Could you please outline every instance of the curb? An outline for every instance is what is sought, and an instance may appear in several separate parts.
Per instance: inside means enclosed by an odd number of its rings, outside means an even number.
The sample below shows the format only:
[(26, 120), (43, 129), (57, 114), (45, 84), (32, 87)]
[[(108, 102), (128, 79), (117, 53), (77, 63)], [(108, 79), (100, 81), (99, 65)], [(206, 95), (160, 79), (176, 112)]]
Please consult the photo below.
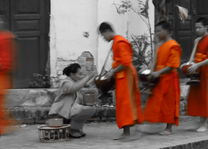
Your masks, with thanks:
[[(48, 106), (42, 107), (44, 106), (39, 107), (35, 106), (34, 107), (30, 106), (17, 106), (19, 107), (15, 107), (8, 109), (8, 111), (13, 118), (19, 122), (23, 124), (44, 124), (45, 122), (48, 118), (48, 113), (50, 109), (50, 107)], [(115, 109), (116, 108), (108, 106), (110, 107), (96, 107), (96, 111), (95, 113), (90, 120), (87, 121), (91, 122), (96, 122), (111, 121), (115, 121)]]
[(162, 148), (159, 149), (208, 149), (208, 140), (202, 140), (200, 141), (192, 142), (179, 145), (173, 146)]

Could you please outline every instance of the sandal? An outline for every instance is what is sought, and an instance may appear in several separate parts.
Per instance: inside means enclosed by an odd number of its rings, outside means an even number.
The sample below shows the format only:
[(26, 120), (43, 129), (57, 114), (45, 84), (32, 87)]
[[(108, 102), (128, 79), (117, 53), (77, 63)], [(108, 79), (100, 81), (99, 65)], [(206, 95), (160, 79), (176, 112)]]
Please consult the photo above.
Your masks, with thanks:
[(80, 132), (83, 138), (84, 137), (87, 136), (85, 135), (87, 134), (82, 131), (80, 131)]
[(75, 138), (80, 138), (85, 136), (87, 135), (83, 132), (78, 130), (72, 129), (71, 129), (69, 133), (70, 137)]

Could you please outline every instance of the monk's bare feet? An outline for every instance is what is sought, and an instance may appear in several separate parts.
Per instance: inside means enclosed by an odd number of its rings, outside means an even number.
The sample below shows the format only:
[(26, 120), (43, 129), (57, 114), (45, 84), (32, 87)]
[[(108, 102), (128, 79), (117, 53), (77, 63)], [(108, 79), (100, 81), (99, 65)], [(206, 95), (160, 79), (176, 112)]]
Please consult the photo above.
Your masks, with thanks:
[(124, 132), (121, 136), (118, 136), (113, 139), (114, 140), (120, 140), (125, 137), (125, 136)]
[(208, 129), (208, 119), (206, 118), (201, 118), (200, 120), (201, 126), (195, 131), (200, 132), (206, 132)]
[(119, 137), (118, 137), (113, 140), (118, 140), (124, 142), (132, 141), (137, 140), (142, 136), (138, 134), (136, 134), (132, 135), (130, 132), (130, 126), (127, 126), (123, 127), (123, 134)]
[(135, 141), (141, 138), (142, 136), (142, 134), (140, 133), (133, 133), (135, 134), (127, 135), (123, 134), (119, 137), (118, 137), (113, 140), (117, 140), (123, 142)]
[(159, 133), (161, 135), (171, 135), (172, 133), (172, 131), (171, 130), (167, 130), (167, 129)]
[(195, 131), (200, 132), (206, 132), (208, 130), (207, 126), (204, 125), (200, 127)]
[(141, 138), (141, 135), (123, 135), (119, 137), (114, 139), (115, 140), (121, 141), (122, 142), (126, 142), (135, 141)]
[(159, 133), (161, 135), (171, 135), (172, 133), (172, 124), (167, 124), (165, 130)]
[(128, 136), (130, 136), (130, 126), (124, 126), (123, 128), (123, 132), (121, 136), (114, 139), (115, 140), (120, 140), (127, 137)]

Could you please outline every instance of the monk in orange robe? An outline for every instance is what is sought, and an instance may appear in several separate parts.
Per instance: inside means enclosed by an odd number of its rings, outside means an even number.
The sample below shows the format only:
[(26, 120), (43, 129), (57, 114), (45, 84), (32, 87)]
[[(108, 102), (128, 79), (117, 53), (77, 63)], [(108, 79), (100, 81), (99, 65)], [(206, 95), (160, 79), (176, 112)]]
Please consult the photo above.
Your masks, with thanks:
[(137, 72), (135, 68), (132, 63), (132, 59), (133, 51), (131, 47), (131, 44), (123, 37), (119, 35), (115, 35), (115, 33), (109, 23), (104, 22), (99, 26), (99, 31), (106, 41), (110, 41), (113, 40), (112, 50), (113, 54), (113, 60), (112, 69), (108, 72), (106, 77), (109, 78), (113, 76), (114, 74), (116, 85), (115, 84), (116, 100), (116, 119), (117, 125), (119, 128), (123, 128), (123, 134), (121, 138), (118, 139), (128, 138), (130, 135), (130, 126), (131, 126), (137, 123), (142, 123), (143, 119), (140, 100), (140, 92), (138, 87), (138, 83)]
[(14, 120), (12, 120), (7, 112), (5, 102), (6, 89), (8, 89), (12, 87), (11, 84), (11, 74), (13, 62), (14, 46), (14, 36), (11, 32), (4, 30), (3, 31), (4, 26), (4, 22), (0, 17), (0, 135), (2, 135), (6, 133), (8, 133), (9, 129), (7, 128), (12, 124), (14, 124)]
[(195, 26), (196, 33), (199, 37), (195, 40), (199, 40), (196, 51), (194, 60), (195, 64), (190, 67), (189, 72), (191, 73), (197, 71), (195, 70), (199, 71), (200, 75), (200, 84), (198, 85), (191, 86), (189, 91), (187, 107), (187, 114), (191, 116), (196, 116), (201, 117), (201, 125), (197, 130), (197, 132), (203, 132), (208, 130), (208, 35), (207, 30), (208, 20), (205, 18), (200, 18), (196, 21)]
[(154, 70), (151, 74), (151, 79), (159, 78), (159, 82), (156, 84), (152, 90), (152, 93), (147, 101), (146, 106), (144, 109), (144, 120), (149, 122), (156, 123), (167, 123), (166, 129), (159, 134), (164, 135), (168, 135), (172, 133), (172, 124), (179, 125), (179, 113), (180, 93), (179, 78), (178, 73), (176, 69), (180, 66), (181, 51), (181, 47), (176, 41), (171, 38), (171, 28), (169, 23), (163, 21), (156, 24), (156, 35), (160, 41), (160, 45), (157, 50), (155, 62)]

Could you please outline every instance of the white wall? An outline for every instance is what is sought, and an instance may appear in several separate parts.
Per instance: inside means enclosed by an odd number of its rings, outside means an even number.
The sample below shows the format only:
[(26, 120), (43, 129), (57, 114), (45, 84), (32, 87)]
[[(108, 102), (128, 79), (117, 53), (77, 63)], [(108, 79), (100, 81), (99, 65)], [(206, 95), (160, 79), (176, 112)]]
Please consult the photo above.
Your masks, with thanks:
[[(139, 16), (134, 13), (129, 13), (128, 22), (129, 22), (128, 25), (128, 33), (130, 34), (134, 34), (139, 35), (147, 33), (148, 35), (148, 29), (144, 22)], [(154, 32), (154, 5), (152, 4), (152, 0), (149, 0), (149, 11), (148, 11), (150, 19), (150, 23), (152, 27), (152, 32)], [(138, 9), (139, 6), (138, 5), (137, 0), (130, 0), (132, 1), (134, 5), (133, 7), (134, 9)], [(146, 0), (142, 0), (144, 1)]]
[[(112, 24), (116, 33), (121, 35), (126, 36), (127, 26), (127, 15), (119, 15), (116, 10), (116, 8), (113, 4), (113, 2), (117, 3), (121, 0), (114, 0), (116, 1), (110, 0), (99, 0), (98, 7), (98, 24), (102, 23), (104, 21), (108, 22)], [(108, 52), (111, 47), (112, 43), (109, 43), (103, 40), (104, 39), (100, 36), (99, 35), (98, 46), (98, 50), (97, 65), (98, 71), (100, 71)], [(108, 61), (106, 68), (108, 71), (111, 67), (111, 56), (110, 59)]]
[[(146, 19), (145, 18), (134, 13), (129, 13), (128, 22), (128, 37), (131, 38), (130, 34), (131, 35), (142, 35), (147, 34), (145, 35), (150, 36), (148, 27), (147, 26), (141, 18), (141, 17), (146, 21), (148, 20)], [(154, 11), (154, 6), (152, 2), (152, 0), (149, 0), (149, 9), (148, 14), (149, 12), (149, 18), (151, 26), (151, 32), (154, 33), (154, 16), (155, 18)], [(137, 0), (132, 0), (132, 1), (134, 4), (134, 9), (138, 9), (139, 6), (138, 5)], [(150, 53), (151, 47), (152, 46), (148, 46), (146, 50), (145, 54), (148, 55), (149, 51)], [(147, 56), (145, 56), (145, 58), (148, 62), (150, 60), (149, 58), (151, 57)], [(154, 45), (152, 45), (153, 47), (154, 49)], [(145, 2), (145, 0), (142, 1)], [(149, 39), (150, 41), (150, 38)]]
[[(111, 44), (106, 42), (99, 36), (98, 37), (97, 28), (101, 22), (106, 21), (111, 23), (117, 33), (126, 37), (130, 34), (133, 33), (141, 34), (146, 31), (147, 28), (145, 26), (135, 15), (130, 13), (123, 15), (118, 14), (115, 7), (112, 3), (118, 3), (122, 0), (51, 0), (51, 15), (50, 38), (50, 45), (51, 67), (51, 76), (56, 76), (58, 68), (63, 61), (71, 61), (75, 60), (80, 56), (82, 52), (88, 50), (92, 53), (95, 58), (95, 63), (97, 66), (98, 70), (100, 70), (103, 64), (108, 51), (110, 48)], [(152, 5), (150, 0), (150, 15), (154, 18), (154, 9)], [(83, 36), (84, 31), (89, 33), (89, 37), (87, 38)], [(111, 61), (109, 61), (107, 69), (110, 69), (111, 65)], [(151, 19), (153, 25), (154, 19)]]
[[(137, 16), (134, 12), (130, 11), (128, 13), (122, 14), (119, 15), (116, 10), (116, 7), (112, 4), (114, 3), (118, 4), (122, 1), (120, 0), (99, 0), (98, 7), (98, 23), (105, 21), (112, 23), (117, 34), (119, 34), (127, 38), (132, 34), (136, 35), (140, 35), (146, 33), (148, 34), (148, 28), (142, 20), (142, 19)], [(98, 45), (98, 58), (97, 62), (98, 70), (101, 70), (101, 68), (104, 62), (104, 60), (107, 54), (107, 52), (110, 48), (111, 44), (104, 42), (104, 40), (100, 37), (99, 36)], [(151, 0), (149, 0), (149, 14), (152, 28), (152, 32), (154, 32), (154, 7)], [(136, 0), (131, 0), (132, 3), (134, 8), (137, 9), (138, 7), (138, 1)], [(111, 67), (111, 62), (110, 60), (108, 62), (107, 69), (108, 71)], [(144, 2), (147, 0), (143, 0)]]
[[(76, 60), (80, 56), (82, 52), (88, 50), (94, 55), (96, 55), (97, 39), (97, 34), (96, 30), (97, 26), (97, 0), (74, 0), (76, 1), (70, 0), (51, 0), (51, 27), (50, 31), (51, 40), (50, 44), (51, 58), (51, 74), (52, 76), (56, 75), (57, 68), (59, 61), (57, 60)], [(89, 37), (87, 38), (83, 36), (84, 31), (89, 33)]]

